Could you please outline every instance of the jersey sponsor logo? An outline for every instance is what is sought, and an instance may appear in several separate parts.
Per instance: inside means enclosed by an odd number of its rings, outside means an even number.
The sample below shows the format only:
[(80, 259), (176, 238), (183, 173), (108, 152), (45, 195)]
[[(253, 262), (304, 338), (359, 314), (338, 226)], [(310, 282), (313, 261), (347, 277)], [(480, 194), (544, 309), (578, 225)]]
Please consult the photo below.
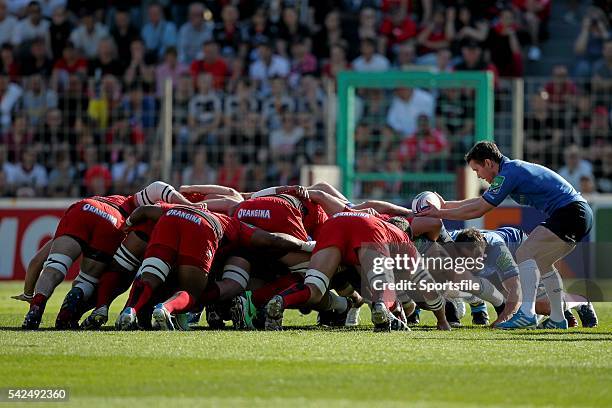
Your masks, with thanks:
[(505, 180), (505, 176), (501, 176), (497, 175), (493, 180), (490, 186), (488, 191), (493, 194), (497, 194), (500, 191), (503, 184)]
[(363, 212), (339, 212), (341, 213), (337, 213), (333, 216), (334, 218), (341, 217), (354, 217), (369, 218), (370, 216), (370, 214)]
[(107, 213), (100, 209), (90, 204), (85, 204), (82, 208), (83, 212), (84, 211), (90, 212), (116, 225), (118, 224), (118, 222), (117, 218), (112, 215)]
[(178, 217), (194, 223), (198, 225), (201, 225), (202, 219), (197, 215), (174, 209), (170, 209), (166, 214), (166, 215), (171, 216)]
[(496, 267), (501, 271), (505, 271), (511, 268), (513, 263), (513, 260), (510, 254), (505, 252), (502, 252), (502, 253), (496, 261)]
[(271, 211), (268, 209), (239, 209), (237, 217), (240, 219), (243, 218), (261, 218), (270, 219), (271, 217)]

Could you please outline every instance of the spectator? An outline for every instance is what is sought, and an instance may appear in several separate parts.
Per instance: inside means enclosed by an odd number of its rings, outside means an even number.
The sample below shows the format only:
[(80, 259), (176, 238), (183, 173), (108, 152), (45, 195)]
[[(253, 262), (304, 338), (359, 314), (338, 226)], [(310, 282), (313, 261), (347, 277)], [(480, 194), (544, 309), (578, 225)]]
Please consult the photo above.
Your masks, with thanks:
[(379, 31), (382, 36), (380, 37), (381, 43), (380, 48), (387, 51), (387, 56), (391, 56), (397, 54), (399, 45), (417, 36), (417, 24), (406, 12), (405, 8), (399, 7), (395, 7), (390, 9), (383, 19)]
[(424, 114), (431, 120), (433, 118), (435, 110), (435, 103), (433, 97), (427, 92), (420, 89), (402, 88), (398, 88), (396, 92), (387, 115), (387, 122), (391, 128), (405, 136), (412, 134), (417, 130), (417, 119), (419, 115)]
[(221, 100), (212, 88), (212, 76), (207, 73), (201, 73), (197, 79), (197, 94), (189, 101), (188, 118), (188, 122), (190, 130), (191, 142), (197, 144), (210, 143), (217, 138), (222, 117), (222, 113)]
[(7, 147), (9, 161), (16, 163), (21, 158), (23, 151), (31, 146), (34, 138), (32, 133), (28, 125), (26, 116), (20, 112), (19, 114), (15, 114), (9, 131), (4, 136), (3, 144)]
[(366, 38), (361, 41), (361, 54), (352, 63), (353, 70), (360, 72), (383, 72), (389, 70), (390, 66), (389, 61), (383, 55), (376, 53), (376, 43), (374, 39), (370, 38)]
[(603, 48), (603, 58), (595, 63), (593, 69), (593, 75), (591, 81), (594, 93), (597, 93), (600, 99), (606, 99), (606, 96), (609, 95), (612, 90), (612, 38), (605, 41)]
[(158, 117), (157, 112), (157, 104), (155, 98), (144, 91), (143, 85), (136, 83), (131, 83), (128, 94), (125, 97), (121, 105), (120, 109), (128, 118), (131, 127), (135, 127), (144, 130), (146, 133), (152, 131), (157, 125), (157, 121)]
[(400, 70), (407, 70), (414, 69), (416, 65), (416, 48), (414, 42), (410, 41), (397, 45), (397, 53), (396, 58), (394, 63), (394, 67)]
[(18, 23), (18, 20), (7, 12), (7, 0), (0, 0), (0, 44), (4, 44), (12, 42), (12, 37)]
[(599, 192), (608, 194), (612, 193), (612, 145), (608, 144), (603, 149), (602, 157), (600, 162), (596, 163), (595, 175), (597, 182), (597, 188)]
[(247, 51), (245, 40), (245, 35), (242, 27), (239, 22), (240, 12), (235, 6), (228, 4), (223, 7), (221, 14), (221, 23), (214, 29), (213, 34), (214, 39), (219, 45), (221, 54), (228, 57), (238, 56), (240, 58), (245, 58)]
[(288, 157), (295, 157), (296, 153), (296, 147), (300, 142), (304, 136), (304, 129), (296, 123), (294, 114), (290, 112), (284, 112), (281, 116), (281, 127), (271, 132), (269, 143), (269, 147), (273, 158), (276, 159), (281, 156)]
[(16, 24), (13, 33), (12, 42), (16, 47), (23, 46), (28, 47), (30, 41), (38, 38), (42, 38), (46, 49), (50, 51), (50, 40), (49, 33), (50, 23), (45, 19), (43, 19), (41, 7), (39, 1), (31, 1), (27, 7), (27, 16)]
[(52, 73), (52, 83), (56, 84), (64, 88), (67, 84), (69, 75), (77, 73), (83, 75), (87, 74), (87, 61), (83, 58), (79, 58), (77, 51), (72, 43), (68, 41), (62, 52), (62, 57), (55, 62)]
[(77, 171), (71, 161), (71, 157), (68, 151), (64, 149), (57, 151), (55, 158), (53, 167), (49, 174), (47, 190), (47, 195), (51, 197), (74, 197), (78, 196)]
[(520, 13), (530, 40), (530, 47), (528, 53), (529, 60), (538, 61), (541, 57), (541, 51), (539, 47), (540, 39), (540, 34), (550, 14), (551, 0), (512, 0), (512, 4)]
[(293, 97), (289, 93), (287, 87), (287, 81), (283, 78), (278, 77), (271, 80), (271, 95), (263, 101), (262, 111), (264, 127), (269, 130), (277, 130), (281, 125), (281, 116), (283, 112), (295, 112), (296, 108), (296, 103)]
[[(359, 50), (355, 47), (358, 43), (360, 46), (365, 39), (374, 39), (378, 38), (378, 33), (379, 25), (375, 9), (371, 7), (364, 7), (359, 13), (359, 20), (356, 26), (356, 31), (347, 34), (347, 40), (351, 48), (349, 48), (348, 53), (349, 59), (355, 59), (359, 54)], [(382, 49), (376, 41), (374, 43), (375, 51), (382, 54), (386, 54), (386, 50)]]
[(516, 33), (518, 26), (515, 21), (514, 14), (511, 9), (503, 9), (498, 20), (492, 27), (490, 31), (488, 47), (491, 53), (491, 59), (499, 71), (500, 76), (505, 77), (521, 77), (523, 74), (523, 65), (521, 49), (518, 38)]
[(525, 156), (526, 160), (547, 166), (553, 166), (559, 163), (560, 151), (559, 153), (558, 146), (562, 145), (562, 134), (554, 124), (553, 119), (549, 112), (546, 92), (531, 96), (529, 107), (526, 111), (523, 126), (525, 133)]
[(23, 112), (27, 115), (30, 126), (36, 126), (40, 124), (45, 114), (48, 109), (56, 108), (58, 102), (56, 92), (44, 85), (42, 76), (38, 74), (26, 78), (25, 85), (25, 91), (23, 97)]
[(184, 168), (181, 178), (181, 183), (188, 185), (196, 185), (200, 184), (205, 185), (210, 184), (214, 184), (216, 180), (216, 174), (213, 168), (208, 164), (207, 155), (207, 150), (203, 147), (199, 147), (193, 152), (188, 166)]
[(258, 45), (265, 42), (269, 42), (271, 38), (276, 38), (278, 33), (278, 25), (269, 24), (265, 8), (258, 8), (251, 18), (251, 23), (246, 32), (246, 36), (245, 40), (250, 49), (249, 51), (251, 54), (248, 59), (255, 59)]
[(256, 98), (255, 98), (252, 86), (249, 80), (243, 78), (238, 83), (234, 93), (227, 95), (224, 100), (224, 125), (228, 128), (229, 132), (233, 134), (241, 130), (244, 126), (244, 121), (251, 112), (257, 112), (258, 106)]
[(296, 97), (296, 110), (302, 113), (308, 113), (314, 120), (318, 122), (323, 120), (323, 113), (326, 101), (326, 96), (320, 85), (320, 81), (314, 75), (306, 75), (301, 79), (297, 94), (295, 91), (294, 94)]
[(164, 83), (166, 79), (171, 79), (173, 88), (175, 90), (180, 77), (189, 73), (189, 69), (186, 65), (179, 62), (177, 52), (175, 46), (169, 46), (165, 52), (163, 62), (156, 67), (157, 96), (162, 97), (164, 90)]
[(598, 9), (591, 9), (584, 17), (582, 23), (581, 30), (574, 44), (574, 52), (578, 60), (575, 66), (575, 75), (582, 78), (590, 78), (593, 72), (594, 64), (602, 58), (603, 54), (603, 44), (610, 36), (609, 28), (607, 20)]
[(47, 55), (47, 50), (45, 47), (45, 41), (41, 38), (33, 40), (30, 44), (30, 55), (25, 58), (22, 69), (22, 74), (27, 76), (35, 74), (39, 74), (47, 78), (51, 76), (53, 65), (52, 61)]
[(125, 71), (125, 65), (118, 60), (116, 56), (116, 47), (112, 37), (106, 37), (101, 39), (98, 46), (97, 58), (91, 60), (88, 64), (88, 74), (98, 80), (106, 75), (111, 75), (118, 78), (122, 77)]
[(340, 14), (337, 10), (333, 10), (325, 16), (324, 25), (313, 38), (312, 47), (313, 53), (320, 61), (329, 58), (334, 58), (331, 54), (334, 46), (338, 45), (345, 42), (344, 35), (341, 25)]
[(240, 161), (238, 151), (233, 147), (227, 147), (223, 153), (223, 162), (217, 174), (217, 184), (233, 188), (238, 191), (244, 191), (245, 184), (246, 168)]
[(226, 62), (219, 54), (219, 45), (213, 41), (206, 41), (203, 45), (203, 58), (192, 62), (190, 69), (195, 83), (200, 73), (209, 73), (213, 79), (213, 85), (216, 90), (223, 90), (225, 83), (225, 81), (229, 74), (229, 68)]
[(335, 80), (338, 73), (342, 71), (349, 70), (350, 66), (347, 60), (345, 47), (341, 44), (334, 44), (331, 48), (330, 53), (330, 57), (328, 61), (323, 65), (322, 69), (322, 73), (323, 77), (329, 80)]
[(147, 56), (152, 61), (156, 61), (165, 56), (168, 48), (173, 47), (176, 54), (177, 36), (177, 31), (174, 22), (164, 20), (164, 12), (162, 7), (158, 2), (153, 2), (148, 7), (148, 21), (143, 27), (141, 31), (141, 36), (144, 42)]
[(213, 24), (208, 21), (204, 21), (204, 17), (205, 7), (200, 3), (192, 3), (189, 7), (188, 20), (179, 30), (177, 45), (178, 50), (179, 60), (183, 63), (189, 64), (197, 58), (202, 46), (206, 41), (210, 41), (212, 38)]
[(436, 116), (439, 118), (440, 126), (453, 142), (452, 151), (467, 151), (473, 145), (474, 127), (475, 101), (469, 97), (459, 89), (455, 88), (448, 88), (440, 91), (440, 96), (436, 104)]
[[(451, 36), (452, 31), (450, 28), (453, 22), (451, 19), (446, 17), (444, 9), (438, 9), (434, 12), (432, 20), (428, 22), (424, 22), (424, 27), (417, 36), (417, 43), (419, 46), (417, 50), (419, 56), (418, 60), (419, 64), (428, 65), (435, 65), (435, 55), (438, 50), (449, 48), (453, 38)], [(448, 10), (455, 10), (451, 8)]]
[(144, 151), (145, 143), (146, 138), (140, 127), (131, 125), (128, 115), (121, 114), (116, 119), (112, 126), (105, 135), (105, 144), (107, 149), (106, 154), (106, 161), (110, 163), (116, 163), (120, 161), (123, 156), (123, 151), (126, 146), (130, 146), (136, 149), (137, 153), (140, 154)]
[(449, 8), (447, 13), (448, 25), (447, 24), (449, 38), (452, 38), (451, 49), (453, 55), (460, 55), (463, 45), (467, 42), (475, 42), (480, 46), (484, 44), (489, 34), (489, 24), (487, 20), (480, 18), (475, 18), (467, 4), (459, 7), (457, 14), (455, 19), (455, 12), (453, 7)]
[(85, 117), (88, 109), (89, 100), (84, 90), (83, 81), (80, 75), (75, 73), (76, 74), (69, 74), (68, 77), (66, 86), (62, 88), (63, 92), (60, 92), (58, 106), (62, 113), (63, 121), (67, 126), (71, 127), (75, 126), (76, 120)]
[(69, 160), (76, 160), (77, 137), (73, 129), (64, 125), (61, 111), (55, 107), (46, 111), (44, 124), (38, 128), (34, 136), (34, 143), (38, 151), (42, 153), (46, 165), (50, 165), (51, 158), (60, 151), (65, 151), (70, 155)]
[[(193, 80), (189, 74), (183, 74), (178, 80), (176, 89), (173, 95), (173, 104), (176, 113), (173, 117), (173, 131), (181, 149), (183, 145), (191, 140), (189, 124), (189, 116), (188, 114), (190, 102), (194, 94)], [(188, 158), (181, 156), (186, 160)]]
[(21, 97), (23, 92), (21, 87), (9, 81), (9, 78), (5, 75), (0, 75), (0, 123), (2, 127), (2, 130), (7, 130), (11, 124), (11, 117), (14, 109)]
[(596, 106), (593, 111), (590, 130), (581, 134), (582, 148), (588, 152), (588, 157), (591, 161), (596, 162), (600, 161), (606, 147), (610, 142), (610, 134), (609, 111), (605, 106)]
[(73, 29), (73, 26), (70, 22), (67, 17), (66, 9), (61, 6), (57, 6), (53, 11), (51, 23), (49, 30), (50, 35), (51, 51), (54, 62), (63, 56), (63, 51), (69, 40), (70, 35)]
[(45, 168), (36, 162), (36, 156), (35, 151), (31, 150), (23, 150), (21, 154), (21, 159), (14, 167), (14, 171), (10, 181), (13, 185), (17, 197), (28, 197), (43, 196), (48, 183), (47, 172)]
[(544, 87), (544, 91), (548, 94), (549, 108), (555, 113), (562, 115), (573, 108), (575, 104), (575, 99), (578, 92), (576, 85), (571, 78), (569, 78), (567, 67), (564, 65), (557, 65), (553, 67), (552, 74), (552, 78)]
[(147, 78), (151, 78), (155, 68), (151, 65), (148, 64), (145, 58), (145, 49), (143, 41), (139, 38), (135, 38), (130, 44), (130, 51), (131, 59), (129, 65), (128, 65), (124, 75), (124, 82), (126, 85), (130, 85), (134, 83), (153, 85)]
[(85, 149), (84, 160), (82, 167), (82, 172), (83, 190), (81, 195), (90, 196), (98, 195), (101, 196), (108, 195), (112, 185), (112, 177), (111, 173), (106, 165), (101, 163), (98, 150), (95, 146), (90, 146)]
[(453, 68), (457, 71), (480, 71), (485, 70), (491, 72), (494, 76), (496, 82), (499, 75), (497, 68), (494, 64), (486, 62), (483, 57), (483, 51), (476, 41), (471, 40), (465, 42), (461, 48), (462, 60)]
[(299, 39), (305, 39), (307, 49), (311, 49), (311, 43), (310, 39), (311, 33), (308, 27), (300, 23), (297, 10), (292, 7), (285, 7), (282, 12), (282, 20), (280, 24), (279, 29), (276, 46), (277, 46), (277, 52), (284, 57), (289, 57), (289, 46)]
[(270, 90), (269, 84), (268, 80), (273, 77), (288, 77), (290, 70), (290, 65), (287, 59), (279, 55), (273, 54), (272, 47), (268, 41), (264, 41), (258, 45), (258, 59), (252, 63), (249, 69), (249, 76), (255, 83), (257, 88), (262, 96), (268, 95)]
[(425, 114), (419, 114), (417, 121), (417, 127), (416, 131), (401, 142), (398, 152), (398, 158), (409, 170), (418, 172), (428, 170), (446, 170), (445, 160), (448, 156), (449, 152), (449, 144), (443, 132), (436, 128), (432, 129), (430, 125), (430, 117)]
[(134, 191), (137, 191), (144, 183), (147, 171), (148, 171), (148, 165), (139, 159), (138, 155), (132, 147), (127, 146), (123, 149), (122, 160), (113, 164), (111, 168), (111, 173), (113, 181), (114, 191), (119, 194), (130, 194)]
[(81, 17), (79, 25), (72, 32), (69, 39), (83, 54), (86, 58), (92, 60), (96, 58), (99, 48), (100, 42), (109, 35), (108, 29), (103, 25), (95, 21), (93, 14), (91, 12), (85, 11)]
[(580, 181), (580, 187), (578, 190), (587, 201), (591, 201), (594, 197), (600, 196), (596, 189), (596, 186), (594, 178), (590, 176), (581, 176)]
[(266, 162), (269, 156), (268, 151), (268, 134), (263, 131), (260, 116), (257, 112), (251, 111), (241, 117), (241, 122), (234, 127), (229, 140), (229, 144), (233, 146), (241, 146), (241, 150), (243, 161), (250, 163), (262, 163)]
[(318, 73), (318, 67), (317, 60), (313, 54), (309, 53), (305, 39), (300, 39), (298, 38), (292, 43), (290, 48), (291, 52), (291, 68), (289, 80), (292, 86), (296, 86), (299, 82), (302, 76), (310, 74), (314, 75)]
[(110, 31), (111, 38), (113, 38), (117, 48), (117, 58), (127, 66), (127, 61), (133, 60), (133, 56), (131, 50), (133, 41), (138, 40), (140, 41), (140, 33), (138, 29), (132, 25), (130, 18), (130, 13), (128, 9), (119, 7), (115, 12), (115, 25)]
[(88, 108), (87, 111), (90, 118), (94, 120), (101, 130), (106, 130), (110, 123), (112, 113), (119, 105), (121, 101), (121, 91), (119, 83), (116, 77), (107, 74), (102, 79), (100, 86), (100, 94), (89, 100)]
[(593, 177), (593, 167), (590, 162), (581, 158), (580, 148), (575, 145), (571, 145), (565, 148), (564, 153), (565, 165), (557, 172), (576, 189), (580, 192), (580, 179), (584, 176), (591, 178)]
[(11, 81), (16, 82), (21, 79), (21, 70), (19, 65), (15, 59), (14, 50), (13, 46), (9, 43), (4, 43), (0, 48), (0, 60), (1, 68), (0, 73), (9, 77)]

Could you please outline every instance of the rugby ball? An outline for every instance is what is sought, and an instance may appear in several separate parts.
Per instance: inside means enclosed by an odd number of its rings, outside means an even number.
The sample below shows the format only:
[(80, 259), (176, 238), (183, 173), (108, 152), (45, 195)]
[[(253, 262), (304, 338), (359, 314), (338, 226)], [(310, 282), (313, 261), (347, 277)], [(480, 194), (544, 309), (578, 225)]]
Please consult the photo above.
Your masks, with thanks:
[(413, 199), (412, 204), (412, 211), (415, 213), (419, 213), (429, 208), (429, 202), (437, 209), (441, 209), (441, 202), (438, 196), (434, 193), (430, 191), (425, 191), (420, 193)]

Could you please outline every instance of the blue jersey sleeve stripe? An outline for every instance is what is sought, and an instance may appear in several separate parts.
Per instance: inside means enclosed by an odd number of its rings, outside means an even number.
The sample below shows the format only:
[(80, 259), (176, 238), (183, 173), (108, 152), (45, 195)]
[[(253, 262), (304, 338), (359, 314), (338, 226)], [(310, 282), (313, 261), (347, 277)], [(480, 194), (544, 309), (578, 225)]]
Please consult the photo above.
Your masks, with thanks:
[(489, 198), (486, 194), (481, 196), (486, 202), (496, 207), (501, 203), (496, 203), (490, 198)]

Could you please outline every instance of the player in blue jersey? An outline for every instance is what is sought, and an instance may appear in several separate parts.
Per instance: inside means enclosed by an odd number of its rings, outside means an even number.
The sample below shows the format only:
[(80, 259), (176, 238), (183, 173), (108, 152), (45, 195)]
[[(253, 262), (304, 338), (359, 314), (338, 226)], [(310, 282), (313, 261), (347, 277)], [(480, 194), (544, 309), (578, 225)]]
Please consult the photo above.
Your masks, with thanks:
[(457, 201), (442, 201), (441, 209), (437, 209), (432, 206), (418, 215), (454, 220), (465, 220), (479, 218), (500, 204), (508, 196), (520, 204), (534, 207), (547, 215), (547, 219), (533, 230), (530, 236), (517, 250), (516, 255), (520, 272), (522, 299), (521, 306), (511, 319), (496, 326), (505, 329), (530, 328), (536, 327), (535, 300), (540, 278), (547, 291), (551, 305), (551, 316), (543, 324), (544, 328), (567, 329), (563, 306), (563, 285), (560, 276), (553, 266), (555, 262), (563, 258), (573, 250), (578, 242), (588, 235), (592, 226), (592, 211), (585, 200), (571, 185), (555, 172), (543, 166), (519, 160), (511, 160), (502, 154), (493, 142), (479, 142), (465, 155), (465, 160), (479, 178), (486, 180), (491, 186), (481, 197)]

